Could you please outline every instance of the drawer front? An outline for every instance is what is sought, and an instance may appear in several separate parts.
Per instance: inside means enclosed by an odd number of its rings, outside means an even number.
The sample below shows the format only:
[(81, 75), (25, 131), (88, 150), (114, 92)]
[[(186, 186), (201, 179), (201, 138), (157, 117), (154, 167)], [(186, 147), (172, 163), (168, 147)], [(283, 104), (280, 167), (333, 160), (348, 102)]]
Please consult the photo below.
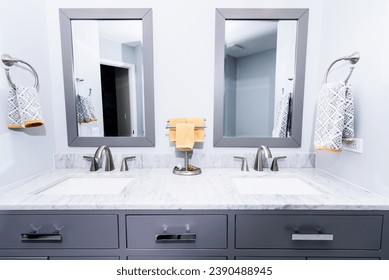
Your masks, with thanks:
[[(108, 248), (118, 248), (118, 220), (116, 215), (0, 215), (0, 249), (48, 248), (61, 248), (78, 249), (99, 248), (103, 249)], [(36, 233), (32, 232), (34, 228), (39, 228)], [(55, 232), (56, 228), (60, 228), (59, 232)]]
[(362, 216), (322, 215), (236, 215), (236, 248), (248, 249), (342, 249), (377, 250), (381, 248), (381, 236), (383, 219), (382, 216)]
[(129, 256), (128, 255), (127, 260), (227, 260), (227, 257), (223, 257), (215, 256), (216, 257), (208, 256), (204, 256), (206, 257), (200, 256)]
[(127, 247), (133, 249), (201, 249), (218, 249), (227, 247), (227, 215), (130, 215), (126, 217), (127, 237)]
[(250, 257), (244, 256), (238, 256), (234, 258), (236, 259), (234, 260), (305, 260), (308, 258), (304, 257), (273, 257), (255, 256), (248, 256)]
[(48, 257), (0, 257), (0, 260), (48, 260)]
[(117, 260), (121, 259), (119, 257), (105, 256), (97, 256), (99, 257), (94, 256), (90, 256), (76, 257), (72, 256), (66, 257), (61, 257), (55, 256), (57, 257), (49, 257), (49, 260)]

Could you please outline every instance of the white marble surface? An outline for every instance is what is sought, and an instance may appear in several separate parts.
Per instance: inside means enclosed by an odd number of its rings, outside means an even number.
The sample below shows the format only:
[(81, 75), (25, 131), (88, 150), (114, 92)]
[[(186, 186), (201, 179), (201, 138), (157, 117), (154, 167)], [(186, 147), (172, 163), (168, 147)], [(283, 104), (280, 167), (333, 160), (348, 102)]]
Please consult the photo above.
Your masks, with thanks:
[[(133, 169), (128, 172), (91, 172), (84, 170), (63, 169), (51, 171), (29, 179), (0, 188), (0, 210), (16, 209), (20, 210), (33, 209), (268, 209), (357, 210), (389, 210), (389, 200), (358, 187), (326, 174), (316, 169), (284, 169), (277, 173), (268, 171), (260, 172), (252, 171), (248, 173), (242, 172), (235, 168), (231, 169), (203, 169), (203, 174), (189, 177), (173, 175), (170, 169), (156, 169)], [(238, 193), (231, 178), (242, 177), (260, 177), (262, 176), (301, 176), (310, 182), (323, 195), (243, 195)], [(37, 193), (71, 176), (80, 177), (131, 177), (135, 178), (119, 195), (46, 195)]]
[[(184, 153), (178, 151), (175, 153), (141, 153), (129, 154), (125, 153), (121, 154), (117, 153), (113, 153), (114, 161), (116, 166), (120, 167), (121, 161), (125, 156), (134, 155), (136, 156), (135, 160), (128, 161), (129, 168), (172, 168), (179, 164), (183, 165), (184, 159)], [(252, 153), (240, 154), (233, 153), (207, 154), (196, 151), (190, 154), (190, 163), (201, 168), (236, 168), (240, 167), (240, 161), (234, 159), (234, 155), (246, 157), (250, 166), (254, 166), (255, 152), (254, 148)], [(279, 160), (278, 163), (280, 168), (315, 168), (315, 163), (316, 155), (309, 153), (301, 153), (297, 154), (273, 154), (273, 158), (277, 156), (282, 156), (287, 155), (286, 159)], [(54, 154), (54, 164), (56, 169), (72, 168), (70, 169), (79, 168), (84, 169), (90, 167), (90, 163), (82, 157), (85, 155), (93, 156), (90, 154), (74, 153), (72, 154)], [(268, 159), (264, 166), (270, 167), (272, 159)]]

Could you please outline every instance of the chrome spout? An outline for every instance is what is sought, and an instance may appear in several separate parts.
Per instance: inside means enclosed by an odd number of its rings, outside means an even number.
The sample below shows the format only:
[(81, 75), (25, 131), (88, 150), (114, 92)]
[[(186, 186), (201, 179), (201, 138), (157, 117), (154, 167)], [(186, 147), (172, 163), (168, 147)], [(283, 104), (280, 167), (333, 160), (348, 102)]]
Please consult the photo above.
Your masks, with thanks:
[(98, 163), (98, 170), (101, 166), (102, 168), (102, 155), (104, 151), (105, 153), (105, 171), (110, 171), (114, 170), (114, 163), (111, 151), (109, 147), (105, 145), (101, 146), (96, 150), (94, 157), (96, 159)]
[(272, 158), (272, 155), (270, 150), (267, 146), (263, 145), (262, 145), (258, 148), (257, 152), (254, 165), (254, 170), (259, 171), (263, 171), (263, 158)]

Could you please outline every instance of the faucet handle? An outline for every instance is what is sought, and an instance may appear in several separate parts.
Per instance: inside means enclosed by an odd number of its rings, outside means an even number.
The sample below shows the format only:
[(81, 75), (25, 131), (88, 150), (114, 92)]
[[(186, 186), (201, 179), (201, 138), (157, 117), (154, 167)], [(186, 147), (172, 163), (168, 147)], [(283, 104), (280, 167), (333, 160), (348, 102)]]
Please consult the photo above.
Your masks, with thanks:
[(278, 164), (278, 160), (280, 159), (284, 159), (288, 157), (286, 156), (278, 156), (280, 157), (275, 157), (272, 162), (271, 167), (271, 169), (270, 167), (271, 171), (279, 171)]
[(241, 171), (243, 171), (248, 172), (249, 170), (247, 160), (245, 157), (235, 156), (234, 157), (235, 159), (239, 159), (242, 160)]
[(131, 159), (135, 159), (137, 157), (135, 156), (127, 156), (129, 157), (124, 157), (122, 160), (121, 167), (120, 171), (128, 171), (129, 169), (127, 162), (127, 160)]
[(99, 165), (96, 158), (92, 156), (83, 156), (84, 159), (92, 161), (91, 162), (90, 171), (97, 171), (99, 169)]

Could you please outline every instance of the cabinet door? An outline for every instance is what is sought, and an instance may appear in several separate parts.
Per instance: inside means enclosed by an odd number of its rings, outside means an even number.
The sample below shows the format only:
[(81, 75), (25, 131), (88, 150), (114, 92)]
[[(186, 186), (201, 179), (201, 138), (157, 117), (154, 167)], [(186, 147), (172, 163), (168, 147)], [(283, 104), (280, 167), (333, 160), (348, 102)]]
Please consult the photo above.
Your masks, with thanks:
[(127, 225), (127, 247), (133, 249), (218, 249), (227, 247), (227, 215), (130, 215), (126, 217)]
[[(0, 249), (54, 248), (78, 249), (97, 248), (118, 248), (118, 222), (117, 215), (30, 215), (0, 215)], [(38, 229), (33, 233), (33, 228)], [(56, 232), (57, 228), (61, 230)]]
[(264, 249), (338, 249), (347, 250), (351, 249), (366, 250), (379, 250), (381, 247), (381, 237), (383, 220), (382, 216), (342, 215), (236, 215), (236, 248), (249, 249), (253, 248)]

